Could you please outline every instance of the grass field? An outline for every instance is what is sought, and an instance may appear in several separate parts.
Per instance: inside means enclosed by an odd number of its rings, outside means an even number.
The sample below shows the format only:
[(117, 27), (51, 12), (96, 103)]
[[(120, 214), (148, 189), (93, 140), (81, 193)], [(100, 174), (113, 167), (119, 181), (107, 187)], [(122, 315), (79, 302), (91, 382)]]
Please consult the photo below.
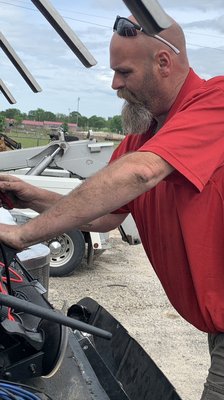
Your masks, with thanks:
[(39, 146), (43, 146), (49, 143), (49, 139), (47, 140), (48, 139), (27, 138), (21, 138), (19, 141), (20, 144), (21, 142), (21, 147), (24, 148), (35, 147)]
[(24, 148), (34, 147), (41, 146), (45, 145), (49, 143), (49, 136), (45, 134), (40, 133), (39, 135), (35, 134), (35, 135), (30, 134), (26, 134), (22, 132), (15, 132), (11, 131), (10, 134), (7, 134), (9, 137), (19, 143), (21, 143), (21, 147)]
[[(35, 134), (29, 133), (31, 134), (20, 132), (15, 132), (11, 131), (10, 133), (7, 133), (8, 137), (19, 143), (21, 143), (21, 147), (24, 148), (34, 147), (47, 145), (50, 141), (49, 136), (45, 133)], [(114, 147), (116, 148), (120, 142), (115, 140), (114, 143)], [(101, 140), (104, 141), (104, 139)]]

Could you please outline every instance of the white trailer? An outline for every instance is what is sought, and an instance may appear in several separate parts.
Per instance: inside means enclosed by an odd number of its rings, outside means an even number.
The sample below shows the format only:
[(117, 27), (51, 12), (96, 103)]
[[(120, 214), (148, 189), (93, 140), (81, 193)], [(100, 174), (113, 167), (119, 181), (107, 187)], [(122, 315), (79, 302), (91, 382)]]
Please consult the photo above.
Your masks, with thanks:
[[(2, 152), (0, 160), (0, 173), (18, 174), (21, 178), (34, 185), (63, 194), (67, 194), (73, 189), (82, 183), (84, 179), (90, 176), (107, 164), (113, 152), (113, 142), (98, 142), (94, 139), (90, 140), (82, 140), (71, 142), (66, 142), (61, 131), (60, 140), (53, 142), (46, 146)], [(47, 244), (50, 249), (51, 258), (50, 265), (50, 275), (55, 276), (70, 275), (81, 263), (85, 255), (86, 256), (88, 265), (92, 263), (95, 256), (100, 254), (110, 247), (109, 238), (109, 233), (93, 232), (82, 232), (78, 230), (74, 230), (58, 236), (48, 241)], [(138, 233), (132, 217), (128, 217), (119, 229), (123, 240), (127, 241), (130, 244), (136, 244), (140, 242)], [(13, 215), (17, 223), (23, 223), (37, 214), (31, 210), (13, 210)]]

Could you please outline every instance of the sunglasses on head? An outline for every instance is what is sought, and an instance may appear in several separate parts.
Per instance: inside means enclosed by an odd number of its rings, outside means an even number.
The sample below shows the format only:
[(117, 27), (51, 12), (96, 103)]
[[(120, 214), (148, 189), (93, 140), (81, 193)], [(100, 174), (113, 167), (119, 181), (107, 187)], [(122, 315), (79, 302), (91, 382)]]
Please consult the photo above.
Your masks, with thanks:
[(143, 32), (149, 36), (154, 38), (158, 40), (169, 47), (178, 55), (181, 52), (176, 47), (166, 40), (158, 35), (151, 35), (147, 34), (143, 28), (137, 24), (124, 17), (117, 16), (113, 27), (113, 31), (118, 33), (121, 36), (126, 37), (130, 37), (137, 36), (137, 31)]

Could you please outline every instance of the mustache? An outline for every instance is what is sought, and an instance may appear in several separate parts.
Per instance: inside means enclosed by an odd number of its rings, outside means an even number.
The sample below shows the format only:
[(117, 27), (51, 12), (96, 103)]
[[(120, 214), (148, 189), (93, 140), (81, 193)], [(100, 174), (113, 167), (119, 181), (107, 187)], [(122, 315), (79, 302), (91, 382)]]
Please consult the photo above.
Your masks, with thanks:
[(121, 88), (123, 89), (118, 89), (117, 92), (117, 96), (122, 99), (124, 99), (129, 103), (136, 104), (140, 104), (139, 100), (138, 100), (134, 94), (127, 89), (125, 88)]

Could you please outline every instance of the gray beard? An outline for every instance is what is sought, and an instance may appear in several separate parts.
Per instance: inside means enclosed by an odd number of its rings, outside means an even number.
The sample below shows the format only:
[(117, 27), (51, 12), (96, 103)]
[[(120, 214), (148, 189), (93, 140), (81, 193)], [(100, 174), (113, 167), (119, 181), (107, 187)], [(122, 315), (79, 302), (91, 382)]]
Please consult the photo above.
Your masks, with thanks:
[(153, 119), (153, 115), (152, 114), (143, 104), (139, 103), (134, 103), (125, 101), (123, 105), (121, 114), (122, 120), (122, 125), (124, 133), (130, 133), (141, 134), (147, 132), (151, 124)]

